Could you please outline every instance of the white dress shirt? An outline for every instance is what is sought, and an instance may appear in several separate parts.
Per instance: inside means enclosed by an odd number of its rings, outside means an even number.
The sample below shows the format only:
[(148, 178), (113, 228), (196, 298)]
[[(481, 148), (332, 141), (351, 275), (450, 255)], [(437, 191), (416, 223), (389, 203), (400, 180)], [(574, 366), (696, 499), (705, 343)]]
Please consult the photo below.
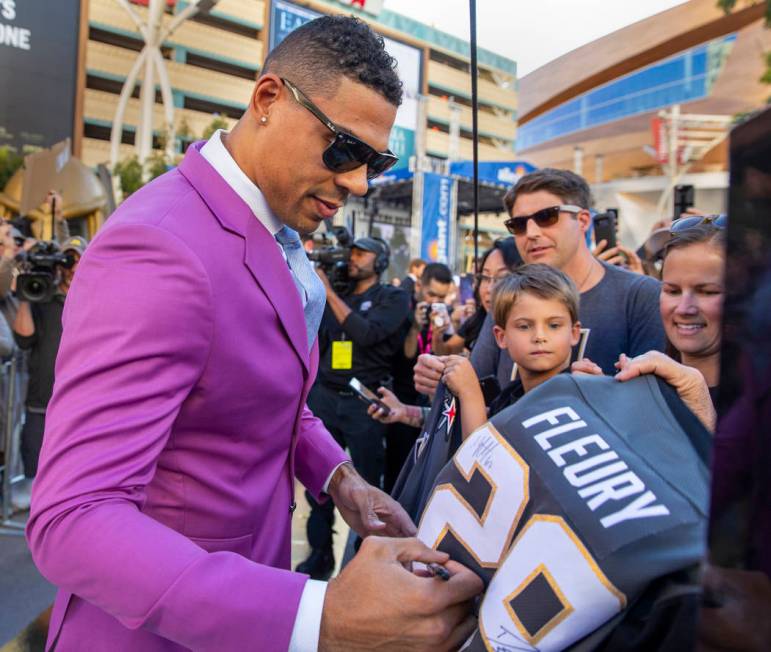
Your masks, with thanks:
[[(232, 157), (222, 141), (223, 130), (217, 130), (210, 138), (201, 150), (201, 154), (223, 178), (226, 182), (249, 207), (257, 218), (273, 236), (284, 226), (270, 208), (263, 194), (253, 181), (244, 173)], [(305, 586), (299, 605), (289, 646), (289, 652), (317, 652), (322, 612), (327, 586), (326, 582), (309, 579)], [(340, 465), (333, 469), (323, 486), (326, 493), (332, 477)], [(276, 241), (277, 245), (286, 261), (286, 255), (282, 246)]]

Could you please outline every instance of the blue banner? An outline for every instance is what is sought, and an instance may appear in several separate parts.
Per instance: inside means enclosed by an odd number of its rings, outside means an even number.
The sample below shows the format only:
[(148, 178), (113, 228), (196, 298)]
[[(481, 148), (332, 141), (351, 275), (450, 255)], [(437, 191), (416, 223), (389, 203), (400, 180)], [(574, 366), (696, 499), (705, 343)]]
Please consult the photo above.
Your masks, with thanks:
[(422, 224), (421, 245), (421, 257), (428, 262), (450, 263), (450, 253), (451, 219), (453, 179), (447, 176), (431, 173), (424, 173), (423, 178)]
[[(507, 161), (501, 162), (481, 161), (478, 168), (480, 181), (499, 185), (510, 186), (515, 184), (519, 178), (538, 169), (534, 166), (524, 161)], [(473, 178), (473, 163), (469, 161), (457, 161), (450, 164), (450, 173), (470, 179)]]

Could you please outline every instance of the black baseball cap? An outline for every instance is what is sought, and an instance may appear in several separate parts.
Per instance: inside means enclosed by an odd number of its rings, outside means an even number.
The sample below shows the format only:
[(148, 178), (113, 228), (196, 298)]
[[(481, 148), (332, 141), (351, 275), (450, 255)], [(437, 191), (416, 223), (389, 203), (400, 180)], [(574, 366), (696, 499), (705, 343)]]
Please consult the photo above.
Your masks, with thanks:
[(88, 242), (86, 239), (80, 236), (73, 236), (64, 241), (61, 246), (62, 252), (70, 251), (74, 251), (82, 256), (87, 246)]
[(375, 238), (369, 237), (363, 237), (353, 241), (352, 247), (365, 251), (371, 252), (377, 255), (388, 253), (386, 247), (383, 242)]

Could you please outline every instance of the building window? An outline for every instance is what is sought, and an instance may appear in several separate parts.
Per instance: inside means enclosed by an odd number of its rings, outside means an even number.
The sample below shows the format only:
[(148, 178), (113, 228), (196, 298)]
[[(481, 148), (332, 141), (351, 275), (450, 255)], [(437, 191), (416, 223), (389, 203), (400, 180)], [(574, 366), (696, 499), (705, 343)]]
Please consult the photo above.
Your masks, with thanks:
[[(144, 48), (144, 41), (140, 38), (117, 33), (92, 26), (89, 29), (89, 38), (90, 40), (115, 46), (134, 51), (139, 52)], [(164, 58), (170, 59), (171, 49), (162, 45), (161, 51)]]
[[(111, 137), (111, 127), (103, 125), (99, 125), (85, 121), (84, 128), (84, 136), (87, 138), (106, 141), (110, 141)], [(135, 139), (134, 131), (128, 130), (124, 128), (122, 132), (121, 144), (134, 145)]]
[(239, 35), (251, 38), (259, 39), (261, 34), (261, 30), (245, 25), (234, 22), (221, 17), (212, 15), (208, 13), (200, 13), (193, 16), (191, 20), (200, 23)]
[(222, 114), (234, 119), (240, 119), (244, 112), (245, 108), (231, 106), (197, 98), (185, 97), (183, 106), (187, 109), (198, 111), (209, 114)]
[(246, 79), (254, 81), (256, 78), (256, 70), (246, 67), (221, 61), (197, 54), (188, 52), (186, 56), (186, 64)]

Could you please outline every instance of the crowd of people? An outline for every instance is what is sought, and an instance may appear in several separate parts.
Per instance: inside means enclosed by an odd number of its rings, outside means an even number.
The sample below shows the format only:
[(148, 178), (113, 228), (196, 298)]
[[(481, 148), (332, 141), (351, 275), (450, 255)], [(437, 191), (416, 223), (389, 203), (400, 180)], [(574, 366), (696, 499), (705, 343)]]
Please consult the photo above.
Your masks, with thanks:
[[(695, 214), (675, 220), (646, 243), (659, 263), (643, 265), (631, 249), (590, 242), (592, 199), (587, 181), (569, 170), (544, 169), (522, 176), (504, 197), (509, 233), (479, 259), (472, 299), (462, 299), (452, 270), (443, 263), (414, 260), (398, 288), (381, 281), (390, 263), (389, 245), (377, 237), (356, 238), (350, 246), (346, 278), (331, 277), (307, 258), (302, 240), (397, 160), (386, 147), (403, 90), (382, 40), (357, 19), (325, 16), (293, 30), (267, 57), (245, 114), (233, 129), (190, 146), (181, 165), (131, 196), (91, 243), (69, 293), (72, 268), (60, 278), (67, 301), (54, 390), (28, 405), (30, 423), (46, 432), (26, 536), (40, 572), (59, 586), (48, 641), (59, 649), (223, 650), (452, 649), (562, 649), (582, 639), (589, 649), (668, 649), (684, 649), (695, 609), (693, 572), (703, 557), (709, 495), (707, 453), (718, 391), (725, 217)], [(310, 555), (291, 573), (289, 543), (296, 479), (308, 490)], [(333, 580), (335, 506), (353, 531), (345, 565)], [(15, 322), (19, 344), (35, 344), (40, 322), (30, 331), (29, 311), (20, 307)]]
[[(508, 193), (504, 202), (511, 217), (505, 222), (513, 237), (499, 239), (480, 257), (472, 301), (461, 302), (454, 276), (446, 264), (412, 260), (407, 277), (398, 284), (404, 296), (383, 306), (368, 303), (359, 315), (375, 328), (387, 313), (389, 328), (379, 331), (382, 339), (356, 343), (352, 350), (355, 362), (338, 374), (338, 388), (351, 398), (356, 396), (346, 383), (355, 376), (378, 394), (382, 405), (371, 404), (368, 411), (382, 423), (411, 425), (412, 435), (400, 430), (399, 437), (411, 448), (418, 433), (418, 408), (425, 408), (442, 380), (458, 398), (482, 380), (497, 381), (497, 388), (510, 394), (513, 380), (518, 392), (530, 385), (531, 362), (508, 348), (506, 332), (509, 315), (500, 305), (507, 288), (519, 283), (561, 287), (562, 301), (570, 307), (570, 319), (561, 321), (570, 330), (570, 347), (562, 349), (550, 371), (556, 374), (570, 367), (578, 373), (615, 375), (633, 359), (660, 360), (659, 364), (682, 363), (678, 368), (684, 375), (694, 368), (704, 377), (714, 400), (717, 392), (723, 286), (725, 217), (688, 214), (651, 238), (661, 273), (647, 276), (634, 251), (622, 245), (606, 251), (601, 241), (594, 248), (586, 236), (591, 226), (591, 194), (586, 180), (567, 170), (545, 169), (525, 176)], [(388, 338), (375, 375), (362, 371), (360, 361)], [(368, 450), (373, 458), (380, 459), (384, 440), (390, 449), (392, 440), (372, 434)], [(358, 247), (367, 245), (354, 244), (350, 269), (354, 279), (360, 272)], [(322, 366), (332, 363), (332, 352), (322, 345)], [(332, 385), (322, 371), (315, 392)], [(396, 378), (405, 367), (410, 374), (407, 382), (396, 383)], [(322, 338), (331, 337), (328, 327), (322, 322)], [(395, 459), (396, 475), (406, 457)], [(323, 419), (328, 427), (336, 427), (330, 419)], [(538, 289), (536, 295), (547, 296), (546, 290)], [(357, 450), (354, 461), (366, 451)], [(350, 305), (356, 310), (360, 298)]]
[[(355, 465), (368, 481), (393, 492), (417, 523), (424, 511), (434, 486), (432, 475), (452, 458), (464, 441), (491, 419), (558, 374), (610, 376), (621, 382), (652, 373), (676, 389), (681, 399), (708, 430), (714, 429), (719, 366), (726, 217), (689, 214), (656, 231), (647, 244), (651, 274), (647, 275), (635, 251), (622, 245), (609, 249), (587, 237), (592, 225), (590, 188), (583, 178), (567, 170), (544, 169), (522, 177), (506, 195), (507, 227), (513, 237), (499, 239), (480, 257), (472, 300), (461, 301), (457, 280), (446, 265), (416, 259), (410, 262), (408, 276), (389, 289), (378, 281), (387, 266), (387, 244), (368, 237), (354, 242), (349, 265), (351, 291), (340, 299), (327, 283), (328, 306), (320, 330), (321, 369), (311, 394), (311, 407), (343, 447), (347, 445)], [(308, 495), (313, 508), (307, 528), (312, 554), (296, 568), (316, 579), (327, 580), (336, 566), (332, 550), (333, 507), (322, 508)], [(418, 460), (448, 405), (452, 406), (451, 442), (429, 466)], [(374, 392), (365, 397), (350, 387), (354, 378)], [(350, 343), (345, 364), (335, 347), (343, 347)], [(422, 485), (420, 497), (404, 487)]]

